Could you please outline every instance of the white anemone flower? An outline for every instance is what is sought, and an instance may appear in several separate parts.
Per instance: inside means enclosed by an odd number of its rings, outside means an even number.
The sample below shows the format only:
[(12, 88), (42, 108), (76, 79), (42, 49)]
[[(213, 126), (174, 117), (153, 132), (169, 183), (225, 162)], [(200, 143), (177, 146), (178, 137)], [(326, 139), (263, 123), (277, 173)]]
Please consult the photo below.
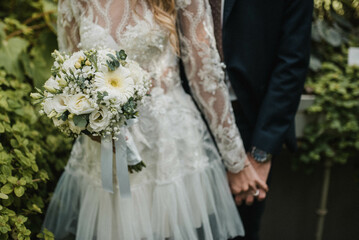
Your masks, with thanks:
[(94, 85), (97, 91), (102, 92), (107, 91), (109, 99), (114, 99), (117, 103), (123, 104), (127, 102), (130, 97), (134, 95), (134, 82), (131, 76), (131, 73), (129, 69), (122, 66), (113, 71), (106, 72), (102, 74), (96, 74), (94, 81)]

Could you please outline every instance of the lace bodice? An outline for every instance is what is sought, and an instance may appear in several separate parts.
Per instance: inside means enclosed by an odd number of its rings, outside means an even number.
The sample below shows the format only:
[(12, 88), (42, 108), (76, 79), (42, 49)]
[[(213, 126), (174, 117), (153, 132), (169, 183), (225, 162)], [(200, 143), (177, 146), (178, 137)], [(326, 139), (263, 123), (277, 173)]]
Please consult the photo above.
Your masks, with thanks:
[[(60, 51), (72, 52), (80, 49), (106, 47), (117, 49), (125, 49), (130, 58), (137, 61), (141, 66), (152, 74), (153, 80), (153, 88), (162, 88), (164, 93), (171, 91), (171, 89), (181, 87), (181, 81), (179, 76), (178, 59), (169, 42), (168, 32), (155, 22), (152, 12), (144, 0), (80, 0), (60, 0), (58, 10), (58, 38)], [(246, 155), (240, 135), (235, 123), (229, 99), (228, 90), (224, 82), (223, 65), (220, 61), (219, 55), (215, 47), (215, 41), (211, 16), (211, 11), (207, 0), (177, 0), (178, 28), (181, 57), (183, 61), (193, 96), (208, 122), (226, 166), (231, 172), (239, 172), (244, 166)]]

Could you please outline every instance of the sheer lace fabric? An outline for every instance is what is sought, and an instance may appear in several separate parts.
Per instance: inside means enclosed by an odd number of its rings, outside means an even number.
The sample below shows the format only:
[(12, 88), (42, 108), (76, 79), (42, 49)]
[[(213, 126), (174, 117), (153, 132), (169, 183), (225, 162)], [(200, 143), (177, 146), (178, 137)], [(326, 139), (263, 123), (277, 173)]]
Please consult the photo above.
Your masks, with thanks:
[[(81, 48), (101, 47), (124, 48), (132, 59), (137, 61), (150, 72), (154, 74), (153, 78), (155, 82), (154, 87), (161, 87), (167, 90), (179, 85), (180, 81), (178, 71), (177, 59), (168, 40), (168, 34), (154, 20), (153, 15), (143, 0), (138, 1), (136, 6), (129, 0), (98, 0), (92, 1), (81, 0), (77, 1), (64, 1), (59, 4), (59, 45), (61, 50), (71, 52)], [(238, 130), (235, 125), (229, 99), (229, 94), (224, 82), (224, 74), (217, 50), (216, 50), (210, 9), (208, 1), (196, 0), (178, 0), (178, 19), (181, 48), (181, 57), (185, 65), (185, 69), (194, 96), (209, 123), (227, 168), (233, 172), (238, 172), (243, 168), (246, 155)]]
[(59, 4), (58, 29), (60, 50), (70, 52), (82, 49), (106, 47), (116, 49), (125, 49), (129, 57), (139, 62), (142, 67), (152, 74), (153, 84), (150, 96), (140, 110), (139, 122), (130, 129), (141, 155), (147, 166), (142, 172), (130, 176), (132, 200), (122, 200), (117, 192), (112, 195), (101, 189), (100, 145), (83, 135), (77, 139), (68, 163), (54, 194), (43, 225), (55, 233), (57, 239), (64, 239), (71, 236), (81, 239), (224, 239), (243, 234), (243, 229), (229, 190), (221, 160), (231, 172), (238, 172), (243, 168), (246, 157), (242, 142), (234, 121), (227, 90), (224, 83), (223, 67), (216, 52), (209, 3), (205, 0), (180, 0), (176, 3), (178, 12), (178, 27), (181, 55), (194, 97), (197, 103), (208, 121), (221, 155), (219, 155), (206, 126), (192, 100), (183, 90), (179, 76), (178, 59), (169, 42), (167, 32), (154, 21), (153, 15), (144, 0), (138, 0), (136, 5), (130, 0), (61, 0)]

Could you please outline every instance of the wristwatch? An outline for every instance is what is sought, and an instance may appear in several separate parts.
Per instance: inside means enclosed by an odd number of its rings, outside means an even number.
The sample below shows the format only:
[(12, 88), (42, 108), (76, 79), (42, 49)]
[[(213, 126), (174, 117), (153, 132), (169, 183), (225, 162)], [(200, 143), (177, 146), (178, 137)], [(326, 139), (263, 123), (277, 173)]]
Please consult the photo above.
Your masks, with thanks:
[(272, 159), (272, 155), (268, 153), (265, 151), (261, 150), (256, 147), (252, 147), (251, 154), (251, 155), (256, 162), (260, 163), (264, 163), (271, 160)]

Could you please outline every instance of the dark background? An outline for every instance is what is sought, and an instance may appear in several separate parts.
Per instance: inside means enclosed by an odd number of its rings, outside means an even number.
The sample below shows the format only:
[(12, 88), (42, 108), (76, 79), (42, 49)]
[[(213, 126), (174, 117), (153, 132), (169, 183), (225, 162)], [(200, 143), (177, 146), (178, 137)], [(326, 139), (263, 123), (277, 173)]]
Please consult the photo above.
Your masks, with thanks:
[[(294, 171), (291, 167), (293, 155), (285, 150), (273, 163), (270, 189), (266, 204), (266, 209), (262, 220), (261, 231), (261, 240), (310, 240), (315, 239), (317, 220), (316, 212), (319, 206), (322, 185), (323, 169), (322, 165), (318, 165), (310, 175), (301, 170)], [(345, 165), (335, 165), (332, 167), (327, 208), (328, 212), (325, 221), (323, 240), (354, 240), (359, 239), (359, 184), (356, 180), (358, 175), (357, 168), (354, 168), (354, 161), (350, 161)]]

